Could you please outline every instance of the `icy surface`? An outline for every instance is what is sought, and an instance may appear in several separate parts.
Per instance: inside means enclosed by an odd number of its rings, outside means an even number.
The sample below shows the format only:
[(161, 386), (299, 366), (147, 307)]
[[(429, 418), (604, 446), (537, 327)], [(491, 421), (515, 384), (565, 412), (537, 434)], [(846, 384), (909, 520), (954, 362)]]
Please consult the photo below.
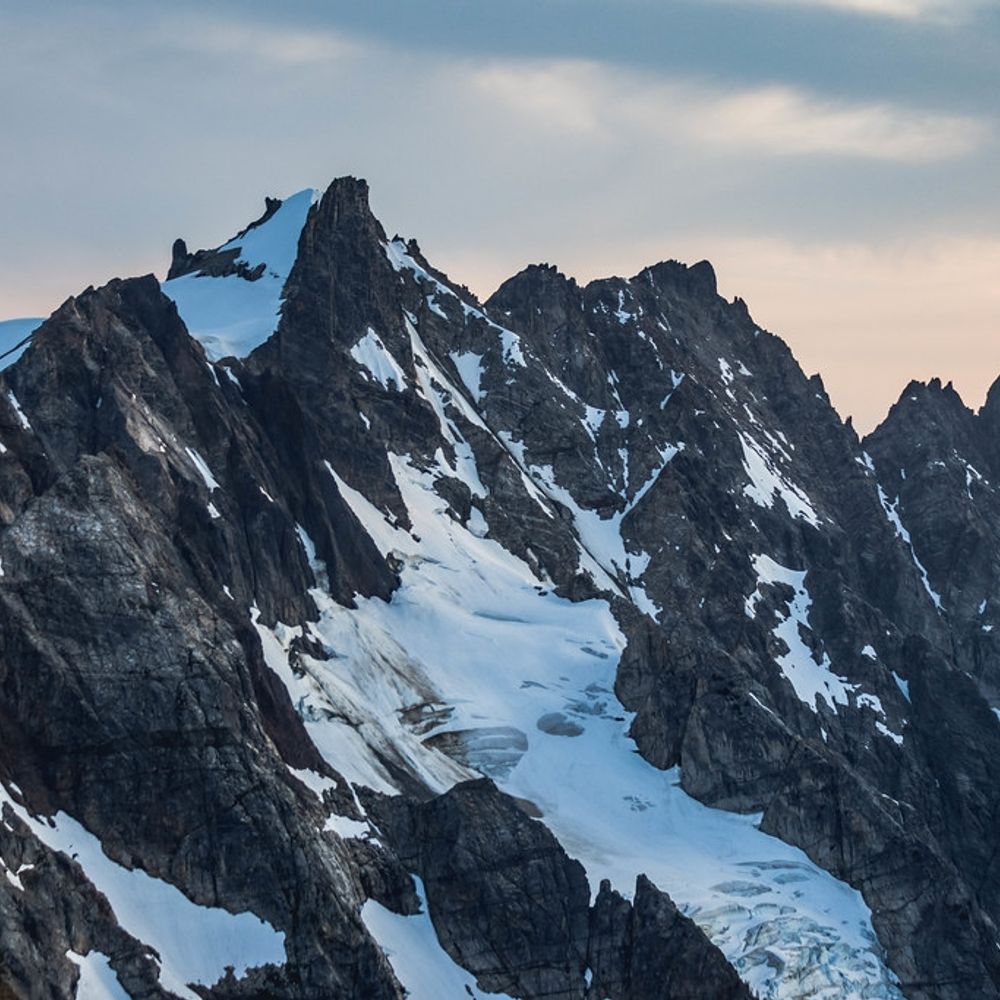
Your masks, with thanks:
[(37, 838), (50, 848), (74, 858), (96, 888), (106, 896), (122, 928), (159, 953), (161, 986), (187, 1000), (200, 1000), (187, 983), (211, 985), (224, 975), (227, 966), (232, 965), (239, 977), (249, 968), (267, 963), (285, 964), (284, 934), (251, 913), (232, 914), (223, 909), (196, 905), (173, 885), (150, 876), (140, 869), (130, 870), (113, 862), (103, 851), (99, 840), (64, 812), (53, 817), (54, 826), (30, 815), (24, 807), (16, 803), (0, 784), (0, 813), (6, 803), (30, 828)]
[[(708, 809), (682, 792), (677, 771), (659, 772), (641, 758), (627, 735), (630, 719), (612, 692), (623, 639), (605, 601), (570, 602), (556, 597), (528, 566), (478, 530), (471, 532), (448, 516), (446, 503), (433, 492), (434, 475), (414, 469), (406, 457), (391, 456), (391, 463), (414, 526), (408, 534), (338, 477), (341, 492), (381, 550), (400, 559), (402, 583), (390, 602), (359, 599), (356, 611), (342, 608), (320, 589), (311, 591), (322, 615), (311, 631), (332, 657), (324, 662), (302, 656), (304, 675), (292, 673), (286, 653), (298, 629), (266, 629), (258, 622), (268, 662), (283, 678), (317, 745), (346, 777), (391, 792), (396, 784), (379, 757), (403, 767), (437, 792), (478, 771), (491, 775), (506, 792), (532, 800), (569, 853), (583, 862), (594, 892), (603, 877), (628, 896), (643, 871), (701, 925), (763, 998), (899, 997), (874, 943), (870, 915), (859, 894), (812, 864), (804, 853), (758, 831), (758, 818)], [(408, 986), (406, 961), (428, 948), (420, 939), (395, 936), (396, 924), (376, 932)], [(448, 758), (432, 746), (443, 733), (461, 751)]]
[(79, 978), (77, 983), (75, 996), (76, 1000), (130, 1000), (129, 996), (121, 986), (115, 972), (110, 966), (108, 957), (100, 952), (92, 951), (85, 955), (80, 955), (72, 951), (66, 951), (66, 957), (79, 967)]
[(30, 344), (30, 336), (45, 320), (38, 318), (20, 318), (0, 321), (0, 371), (4, 370), (18, 360)]
[(368, 900), (361, 911), (363, 921), (388, 958), (397, 978), (406, 990), (409, 1000), (440, 1000), (466, 998), (477, 1000), (510, 1000), (507, 994), (485, 993), (477, 988), (475, 977), (455, 963), (439, 943), (428, 912), (425, 890), (420, 879), (415, 878), (417, 896), (420, 902), (421, 913), (411, 916), (397, 915), (374, 900)]
[(252, 269), (263, 262), (266, 266), (263, 275), (256, 280), (250, 281), (238, 275), (214, 277), (193, 273), (162, 283), (162, 291), (174, 301), (190, 333), (202, 343), (209, 358), (214, 361), (227, 357), (244, 358), (269, 338), (276, 328), (279, 318), (283, 288), (296, 257), (299, 238), (310, 208), (318, 199), (320, 193), (308, 188), (288, 198), (267, 222), (228, 242), (220, 250), (240, 247), (239, 259)]

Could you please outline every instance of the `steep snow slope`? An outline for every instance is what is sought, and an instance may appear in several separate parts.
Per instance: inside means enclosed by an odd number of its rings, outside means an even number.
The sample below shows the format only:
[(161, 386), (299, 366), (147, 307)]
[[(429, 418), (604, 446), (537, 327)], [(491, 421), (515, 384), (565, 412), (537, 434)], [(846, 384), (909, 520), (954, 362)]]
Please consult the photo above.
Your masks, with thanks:
[(272, 335), (277, 324), (283, 288), (295, 259), (298, 239), (310, 208), (318, 200), (320, 192), (306, 189), (285, 199), (271, 218), (220, 247), (219, 254), (238, 250), (234, 263), (244, 265), (252, 272), (259, 268), (262, 272), (252, 280), (240, 273), (217, 276), (197, 272), (186, 274), (163, 283), (163, 291), (174, 300), (189, 330), (203, 345), (209, 358), (214, 361), (227, 357), (243, 358)]

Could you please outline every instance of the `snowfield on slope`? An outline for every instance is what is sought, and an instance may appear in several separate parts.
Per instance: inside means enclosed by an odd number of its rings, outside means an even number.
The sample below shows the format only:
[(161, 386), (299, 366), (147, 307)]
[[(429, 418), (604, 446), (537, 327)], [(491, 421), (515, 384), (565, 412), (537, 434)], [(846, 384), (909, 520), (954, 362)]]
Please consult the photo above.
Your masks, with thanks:
[[(871, 926), (871, 916), (860, 894), (813, 864), (803, 852), (759, 831), (757, 818), (706, 808), (681, 790), (678, 771), (660, 772), (639, 756), (628, 734), (629, 717), (612, 692), (623, 639), (606, 601), (570, 602), (554, 595), (526, 564), (488, 537), (481, 511), (470, 522), (473, 532), (454, 521), (432, 487), (437, 473), (416, 470), (406, 456), (391, 456), (394, 473), (414, 525), (412, 534), (395, 527), (364, 497), (337, 477), (341, 492), (382, 551), (402, 560), (402, 585), (390, 601), (359, 599), (355, 611), (335, 604), (322, 587), (324, 568), (308, 550), (321, 585), (312, 591), (322, 616), (310, 629), (332, 656), (327, 662), (304, 657), (305, 674), (290, 669), (286, 650), (300, 628), (266, 629), (258, 622), (269, 664), (283, 678), (318, 747), (347, 779), (391, 792), (397, 787), (377, 755), (387, 756), (439, 792), (478, 772), (490, 775), (505, 792), (531, 800), (570, 855), (584, 863), (593, 892), (605, 877), (622, 893), (631, 896), (637, 875), (644, 872), (704, 929), (762, 998), (902, 997), (883, 961)], [(396, 925), (368, 921), (408, 986), (399, 950), (424, 937), (405, 937)], [(433, 749), (444, 737), (450, 756)]]
[(310, 208), (319, 198), (320, 192), (306, 189), (286, 199), (272, 217), (261, 225), (223, 245), (219, 251), (240, 247), (239, 260), (253, 268), (262, 263), (266, 265), (263, 275), (252, 281), (237, 275), (218, 277), (192, 273), (161, 283), (162, 291), (175, 302), (181, 317), (191, 334), (202, 343), (210, 360), (217, 361), (226, 357), (244, 358), (269, 338), (277, 327), (284, 286), (296, 258), (299, 237)]

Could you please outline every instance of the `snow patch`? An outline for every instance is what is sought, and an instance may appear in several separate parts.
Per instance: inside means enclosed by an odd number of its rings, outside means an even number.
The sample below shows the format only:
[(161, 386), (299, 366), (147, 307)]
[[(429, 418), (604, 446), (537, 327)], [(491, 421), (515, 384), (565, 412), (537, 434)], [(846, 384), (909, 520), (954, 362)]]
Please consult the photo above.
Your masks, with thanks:
[(526, 363), (518, 335), (506, 329), (500, 329), (500, 334), (502, 354), (504, 362), (509, 366), (514, 365), (522, 367), (526, 367)]
[(763, 597), (762, 588), (778, 583), (785, 584), (793, 590), (793, 596), (786, 603), (787, 613), (773, 630), (772, 634), (786, 646), (787, 652), (774, 658), (802, 702), (818, 713), (817, 698), (822, 698), (835, 713), (837, 704), (847, 706), (849, 692), (855, 688), (833, 672), (829, 656), (825, 651), (818, 657), (803, 640), (802, 631), (811, 632), (809, 612), (812, 602), (805, 584), (806, 571), (791, 570), (765, 555), (754, 555), (752, 561), (758, 580), (755, 590), (745, 601), (745, 611), (748, 617), (755, 618), (758, 604)]
[(481, 402), (484, 394), (481, 389), (481, 379), (483, 372), (483, 355), (470, 352), (460, 353), (451, 351), (450, 356), (462, 381), (477, 404)]
[(608, 411), (585, 404), (585, 414), (583, 421), (585, 427), (591, 437), (596, 440), (596, 436), (604, 422)]
[(7, 398), (14, 411), (19, 423), (24, 430), (31, 430), (31, 425), (27, 417), (24, 413), (13, 391), (8, 390), (7, 394)]
[(220, 488), (219, 484), (212, 473), (209, 466), (200, 453), (190, 447), (186, 447), (185, 451), (209, 491), (213, 491)]
[(617, 292), (618, 300), (618, 305), (617, 310), (613, 314), (620, 325), (625, 325), (635, 318), (635, 314), (625, 309), (625, 293), (622, 289)]
[(776, 494), (782, 499), (793, 519), (802, 519), (814, 527), (819, 527), (819, 518), (809, 498), (797, 485), (784, 478), (760, 444), (750, 436), (739, 430), (739, 437), (743, 452), (744, 468), (751, 481), (742, 492), (760, 507), (773, 508)]
[(405, 916), (394, 913), (373, 899), (366, 901), (361, 912), (362, 920), (387, 957), (397, 978), (404, 988), (409, 1000), (439, 1000), (465, 998), (476, 1000), (512, 1000), (507, 994), (486, 993), (478, 989), (475, 977), (456, 963), (440, 945), (429, 915), (425, 889), (421, 880), (413, 876), (421, 911), (417, 915)]
[[(649, 554), (641, 552), (635, 553), (627, 551), (621, 532), (622, 523), (627, 515), (638, 505), (676, 454), (684, 447), (683, 443), (665, 445), (658, 449), (660, 462), (621, 510), (603, 518), (597, 510), (581, 508), (569, 490), (556, 482), (554, 470), (551, 465), (529, 465), (525, 459), (523, 442), (514, 441), (509, 432), (499, 432), (503, 442), (549, 498), (560, 503), (572, 513), (576, 534), (581, 544), (580, 571), (588, 571), (588, 562), (593, 561), (600, 571), (597, 575), (591, 572), (597, 584), (619, 592), (619, 586), (613, 580), (623, 579), (627, 588), (638, 587), (638, 583), (650, 560)], [(641, 592), (632, 596), (647, 612), (656, 607), (640, 587)], [(623, 460), (627, 464), (627, 452)]]
[(905, 740), (903, 736), (892, 731), (880, 720), (876, 720), (875, 727), (880, 734), (892, 740), (896, 745), (901, 746)]
[(885, 712), (880, 699), (878, 696), (870, 693), (862, 693), (856, 697), (856, 704), (860, 707), (866, 707), (870, 708), (879, 715), (885, 716)]
[(314, 793), (321, 800), (325, 791), (337, 789), (337, 782), (333, 779), (306, 768), (299, 769), (286, 765), (291, 774)]
[(932, 587), (926, 570), (916, 553), (909, 531), (904, 527), (899, 511), (900, 499), (897, 495), (896, 500), (890, 503), (885, 492), (880, 484), (876, 484), (880, 501), (887, 518), (899, 537), (906, 545), (910, 551), (913, 562), (919, 573), (925, 590), (931, 599), (936, 609), (940, 612), (942, 608), (941, 597)]
[(69, 949), (64, 955), (79, 968), (79, 977), (77, 982), (75, 996), (76, 1000), (131, 1000), (130, 996), (122, 987), (115, 972), (110, 966), (108, 956), (93, 950), (83, 956)]
[(379, 383), (383, 388), (388, 389), (391, 383), (395, 391), (403, 391), (406, 387), (406, 379), (403, 370), (389, 350), (384, 345), (381, 339), (372, 328), (368, 327), (365, 334), (350, 350), (351, 357), (368, 373), (367, 377)]
[(437, 417), (442, 435), (451, 446), (455, 457), (454, 464), (449, 463), (440, 447), (435, 454), (441, 473), (463, 481), (475, 497), (483, 498), (489, 492), (480, 479), (473, 450), (447, 412), (447, 405), (453, 405), (466, 420), (483, 430), (487, 429), (478, 413), (455, 388), (424, 344), (411, 317), (407, 315), (404, 319), (406, 329), (409, 334), (419, 392), (431, 406)]
[(416, 261), (409, 252), (404, 241), (397, 238), (383, 245), (388, 261), (396, 272), (410, 271), (417, 279), (430, 284), (433, 290), (425, 297), (429, 308), (439, 316), (446, 319), (446, 315), (435, 300), (436, 296), (441, 295), (459, 300), (455, 291), (435, 277)]
[(685, 374), (676, 372), (670, 368), (670, 373), (672, 384), (672, 388), (663, 399), (660, 404), (660, 409), (663, 411), (674, 393), (684, 380)]
[(326, 820), (323, 827), (324, 831), (333, 831), (340, 837), (344, 839), (369, 839), (371, 835), (371, 828), (369, 822), (356, 820), (332, 813)]
[(907, 702), (910, 702), (909, 689), (908, 681), (904, 679), (894, 672), (892, 674), (895, 682), (900, 691)]

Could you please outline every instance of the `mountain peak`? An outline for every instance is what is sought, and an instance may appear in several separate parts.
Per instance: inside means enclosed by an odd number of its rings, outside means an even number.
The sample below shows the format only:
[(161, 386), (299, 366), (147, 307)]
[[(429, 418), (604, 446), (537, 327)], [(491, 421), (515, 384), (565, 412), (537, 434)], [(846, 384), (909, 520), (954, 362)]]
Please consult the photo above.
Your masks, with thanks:
[(369, 199), (369, 186), (366, 180), (350, 176), (343, 176), (332, 180), (319, 200), (320, 212), (330, 212), (338, 219), (352, 215), (367, 218), (372, 217)]

